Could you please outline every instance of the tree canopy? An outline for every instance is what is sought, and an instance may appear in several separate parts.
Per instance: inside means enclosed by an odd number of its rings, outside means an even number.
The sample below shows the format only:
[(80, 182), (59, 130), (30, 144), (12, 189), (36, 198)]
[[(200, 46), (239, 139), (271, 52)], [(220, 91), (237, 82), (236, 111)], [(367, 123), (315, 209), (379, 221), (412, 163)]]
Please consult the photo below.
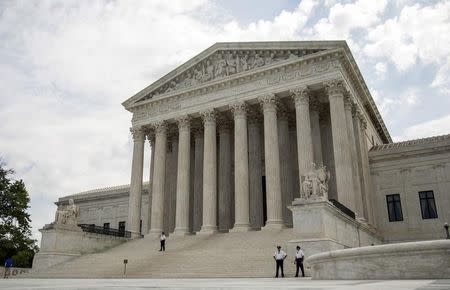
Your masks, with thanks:
[(30, 199), (23, 180), (15, 180), (10, 177), (15, 173), (12, 169), (7, 169), (5, 163), (0, 160), (0, 261), (4, 261), (7, 257), (13, 257), (14, 267), (31, 267), (33, 257), (37, 250), (36, 241), (31, 238), (30, 214), (27, 212), (30, 203)]

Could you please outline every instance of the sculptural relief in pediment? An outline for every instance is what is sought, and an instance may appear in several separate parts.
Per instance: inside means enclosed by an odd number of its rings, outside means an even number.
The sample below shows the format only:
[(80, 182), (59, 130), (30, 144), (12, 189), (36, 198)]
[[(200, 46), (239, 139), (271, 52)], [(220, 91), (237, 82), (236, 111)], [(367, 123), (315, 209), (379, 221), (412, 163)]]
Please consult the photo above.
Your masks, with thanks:
[(190, 68), (154, 90), (139, 101), (149, 99), (155, 96), (191, 87), (236, 74), (252, 70), (264, 66), (268, 66), (277, 63), (294, 59), (323, 50), (323, 49), (292, 49), (288, 50), (220, 50), (198, 63), (190, 67)]

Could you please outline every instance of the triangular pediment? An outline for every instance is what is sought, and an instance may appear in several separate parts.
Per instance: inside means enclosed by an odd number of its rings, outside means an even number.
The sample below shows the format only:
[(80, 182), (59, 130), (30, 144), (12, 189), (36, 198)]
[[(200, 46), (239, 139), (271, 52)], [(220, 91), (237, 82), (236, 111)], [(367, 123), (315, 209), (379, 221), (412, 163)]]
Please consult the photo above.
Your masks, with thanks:
[(341, 48), (345, 46), (345, 42), (341, 41), (299, 41), (295, 42), (250, 42), (228, 43), (217, 43), (166, 75), (123, 103), (126, 108), (156, 97), (191, 88), (229, 77), (250, 72), (266, 66), (270, 66), (300, 58), (316, 53), (331, 49)]

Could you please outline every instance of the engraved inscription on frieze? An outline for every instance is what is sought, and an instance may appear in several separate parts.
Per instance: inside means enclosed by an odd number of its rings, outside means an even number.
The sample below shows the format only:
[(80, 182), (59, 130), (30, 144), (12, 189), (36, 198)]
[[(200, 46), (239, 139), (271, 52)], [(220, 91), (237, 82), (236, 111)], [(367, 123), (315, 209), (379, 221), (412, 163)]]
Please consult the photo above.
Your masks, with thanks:
[(250, 50), (226, 51), (224, 50), (218, 51), (204, 60), (167, 82), (140, 100), (141, 101), (152, 98), (154, 96), (169, 93), (178, 90), (188, 88), (193, 86), (236, 74), (283, 61), (293, 60), (303, 56), (321, 51), (320, 49), (294, 49), (292, 50)]

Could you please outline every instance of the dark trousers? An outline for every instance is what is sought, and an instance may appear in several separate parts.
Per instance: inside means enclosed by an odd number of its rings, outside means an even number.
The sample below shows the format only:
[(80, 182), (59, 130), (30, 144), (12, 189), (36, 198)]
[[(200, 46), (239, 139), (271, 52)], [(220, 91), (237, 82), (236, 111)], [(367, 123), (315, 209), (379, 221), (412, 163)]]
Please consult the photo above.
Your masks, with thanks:
[(303, 259), (296, 259), (296, 273), (295, 277), (298, 277), (299, 271), (299, 267), (301, 270), (303, 278), (304, 276), (305, 278), (303, 263)]
[(284, 276), (283, 264), (284, 260), (276, 260), (276, 274), (275, 278), (276, 277), (280, 276), (278, 275), (279, 273), (279, 269), (281, 269), (281, 277), (285, 277)]
[(160, 251), (165, 251), (165, 240), (161, 240), (160, 243)]

